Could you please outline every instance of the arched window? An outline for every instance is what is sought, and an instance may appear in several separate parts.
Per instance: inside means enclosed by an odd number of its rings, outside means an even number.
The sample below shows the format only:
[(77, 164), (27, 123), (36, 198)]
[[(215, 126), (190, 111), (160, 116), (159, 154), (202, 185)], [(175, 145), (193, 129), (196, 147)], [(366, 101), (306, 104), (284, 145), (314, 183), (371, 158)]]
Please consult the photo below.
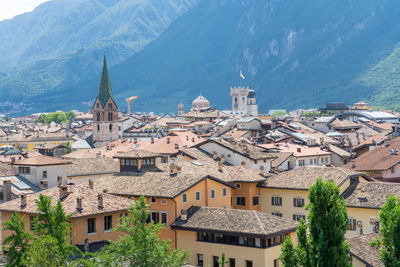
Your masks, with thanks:
[(100, 125), (97, 125), (97, 130), (100, 131)]
[(112, 131), (112, 124), (109, 124), (109, 131)]
[(98, 102), (96, 106), (98, 107), (96, 108), (100, 108), (100, 106)]
[(108, 121), (112, 121), (112, 112), (108, 112)]
[(110, 109), (112, 109), (112, 103), (108, 103), (109, 110)]
[(98, 112), (96, 113), (97, 117), (97, 121), (100, 121), (100, 112)]

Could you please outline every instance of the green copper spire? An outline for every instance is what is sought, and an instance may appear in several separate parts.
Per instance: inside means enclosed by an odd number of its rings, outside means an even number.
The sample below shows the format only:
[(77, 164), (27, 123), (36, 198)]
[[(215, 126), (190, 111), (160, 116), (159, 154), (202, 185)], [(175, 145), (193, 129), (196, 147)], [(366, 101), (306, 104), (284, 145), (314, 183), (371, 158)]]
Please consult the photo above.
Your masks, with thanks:
[(104, 60), (102, 74), (101, 80), (100, 84), (98, 97), (101, 104), (103, 108), (104, 108), (109, 98), (111, 98), (114, 102), (115, 103), (113, 96), (108, 72), (105, 52), (104, 54)]

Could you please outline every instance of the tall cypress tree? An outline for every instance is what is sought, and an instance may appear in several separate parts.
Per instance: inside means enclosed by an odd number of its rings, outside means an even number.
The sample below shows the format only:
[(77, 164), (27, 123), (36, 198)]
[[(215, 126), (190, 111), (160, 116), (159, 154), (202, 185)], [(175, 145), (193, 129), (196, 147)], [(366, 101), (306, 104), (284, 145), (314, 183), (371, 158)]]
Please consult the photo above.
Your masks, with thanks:
[[(316, 266), (321, 267), (344, 267), (351, 266), (351, 260), (349, 256), (349, 247), (344, 238), (347, 228), (348, 220), (345, 200), (340, 198), (340, 190), (331, 179), (324, 183), (320, 177), (310, 189), (309, 194), (309, 204), (306, 208), (309, 212), (307, 225), (301, 222), (297, 231), (298, 239), (298, 244), (295, 250), (282, 250), (281, 258), (287, 258), (296, 257), (303, 267), (312, 267)], [(288, 246), (286, 239), (283, 248)], [(307, 228), (309, 233), (307, 236)], [(289, 253), (293, 255), (286, 255)]]

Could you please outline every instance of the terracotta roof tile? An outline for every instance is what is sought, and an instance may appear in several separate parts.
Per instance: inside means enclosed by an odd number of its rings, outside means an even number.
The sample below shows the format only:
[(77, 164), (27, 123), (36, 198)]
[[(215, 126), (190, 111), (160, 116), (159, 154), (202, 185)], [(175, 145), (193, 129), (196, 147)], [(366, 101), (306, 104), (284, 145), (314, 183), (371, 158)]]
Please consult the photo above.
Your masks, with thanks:
[(91, 174), (96, 174), (115, 173), (119, 171), (119, 166), (117, 162), (111, 158), (105, 157), (99, 158), (92, 158), (72, 159), (68, 160), (73, 164), (68, 165), (68, 171), (67, 169), (68, 176), (86, 175)]
[(374, 233), (367, 234), (361, 235), (355, 237), (349, 238), (347, 240), (349, 244), (350, 248), (350, 255), (360, 260), (364, 263), (369, 266), (378, 267), (384, 267), (384, 265), (380, 258), (379, 254), (377, 249), (370, 246), (370, 244), (373, 240), (377, 238), (378, 234)]
[(69, 162), (68, 161), (53, 157), (42, 155), (38, 155), (38, 156), (27, 158), (16, 162), (15, 165), (20, 165), (35, 166), (54, 165), (60, 165), (69, 164)]

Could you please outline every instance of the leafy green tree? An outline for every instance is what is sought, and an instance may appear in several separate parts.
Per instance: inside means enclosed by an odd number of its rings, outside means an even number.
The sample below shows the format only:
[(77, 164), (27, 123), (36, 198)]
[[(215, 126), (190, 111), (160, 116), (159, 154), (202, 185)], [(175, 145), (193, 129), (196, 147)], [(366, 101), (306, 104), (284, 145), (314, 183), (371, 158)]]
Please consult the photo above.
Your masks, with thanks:
[(282, 253), (280, 257), (279, 258), (283, 265), (284, 266), (288, 266), (297, 267), (299, 264), (296, 253), (297, 253), (295, 248), (293, 245), (291, 238), (288, 236), (287, 236), (281, 248)]
[(188, 256), (188, 252), (177, 249), (172, 249), (169, 241), (162, 241), (159, 237), (159, 231), (164, 227), (162, 224), (146, 223), (147, 219), (150, 215), (145, 199), (143, 195), (139, 200), (135, 200), (133, 205), (128, 208), (128, 215), (121, 217), (121, 220), (117, 228), (112, 230), (121, 232), (125, 234), (117, 242), (112, 242), (99, 253), (93, 255), (93, 259), (83, 259), (86, 265), (91, 265), (87, 262), (96, 263), (102, 266), (138, 266), (143, 267), (182, 266), (186, 261)]
[(31, 248), (28, 251), (24, 262), (26, 266), (39, 267), (50, 267), (67, 266), (67, 265), (63, 256), (63, 252), (59, 250), (58, 242), (57, 239), (50, 235), (41, 235), (33, 241)]
[(225, 267), (226, 266), (224, 265), (229, 263), (227, 259), (226, 260), (225, 252), (223, 251), (220, 259), (218, 259), (218, 264), (222, 265), (221, 266), (221, 267)]
[(272, 116), (282, 116), (287, 115), (287, 112), (283, 111), (277, 111), (273, 113)]
[(23, 262), (26, 254), (30, 246), (29, 242), (32, 240), (33, 236), (29, 233), (25, 231), (25, 222), (24, 218), (21, 218), (19, 214), (15, 213), (11, 215), (10, 220), (4, 223), (4, 230), (12, 231), (12, 234), (5, 239), (3, 243), (3, 250), (8, 251), (7, 256), (7, 262), (8, 260), (7, 266), (23, 266)]
[(73, 111), (69, 111), (65, 113), (67, 122), (71, 122), (76, 116), (76, 115)]
[(393, 194), (387, 200), (385, 204), (381, 209), (380, 214), (380, 233), (377, 239), (370, 244), (378, 248), (381, 259), (386, 267), (400, 267), (400, 198), (396, 198)]
[[(55, 206), (51, 206), (51, 198), (47, 196), (40, 194), (39, 199), (35, 200), (38, 210), (38, 216), (33, 220), (34, 226), (34, 230), (35, 234), (39, 237), (44, 236), (49, 236), (55, 239), (57, 243), (61, 256), (66, 260), (73, 254), (77, 251), (75, 246), (70, 245), (69, 238), (71, 227), (70, 222), (69, 224), (70, 215), (66, 215), (66, 214), (59, 200)], [(48, 238), (43, 240), (49, 240)]]
[(297, 258), (301, 266), (308, 267), (320, 266), (333, 267), (344, 267), (351, 266), (351, 260), (349, 256), (349, 247), (344, 238), (347, 228), (348, 220), (345, 200), (340, 197), (340, 190), (331, 179), (324, 183), (320, 177), (309, 190), (309, 205), (305, 208), (309, 211), (308, 220), (309, 222), (307, 226), (301, 221), (297, 230), (298, 244), (295, 250), (290, 250), (290, 245), (287, 239), (282, 246), (282, 253), (281, 258), (293, 260), (293, 258)]

